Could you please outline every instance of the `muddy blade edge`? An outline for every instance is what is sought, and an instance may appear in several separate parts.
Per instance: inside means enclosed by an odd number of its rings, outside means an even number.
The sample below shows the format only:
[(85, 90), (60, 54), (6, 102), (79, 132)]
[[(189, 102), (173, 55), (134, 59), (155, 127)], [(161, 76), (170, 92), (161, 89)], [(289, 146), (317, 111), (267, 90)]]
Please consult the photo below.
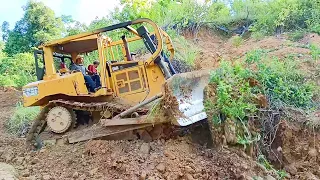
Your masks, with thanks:
[(167, 84), (173, 96), (175, 96), (179, 105), (179, 111), (182, 113), (179, 115), (173, 113), (175, 118), (174, 124), (181, 126), (187, 126), (196, 122), (203, 120), (207, 118), (204, 108), (204, 88), (208, 85), (210, 77), (210, 70), (202, 70), (200, 71), (196, 71), (178, 74), (173, 76), (167, 80)]

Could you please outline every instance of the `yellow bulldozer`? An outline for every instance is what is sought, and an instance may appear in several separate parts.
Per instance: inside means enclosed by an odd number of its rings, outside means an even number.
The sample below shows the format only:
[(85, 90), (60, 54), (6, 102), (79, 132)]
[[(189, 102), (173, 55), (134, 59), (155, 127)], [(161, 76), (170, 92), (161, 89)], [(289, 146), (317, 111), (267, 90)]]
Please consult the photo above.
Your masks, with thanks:
[[(36, 145), (38, 137), (44, 132), (49, 132), (50, 136), (72, 143), (98, 138), (111, 139), (132, 139), (139, 138), (148, 140), (155, 139), (167, 134), (172, 126), (187, 126), (206, 118), (203, 102), (203, 91), (209, 80), (209, 73), (205, 71), (199, 71), (177, 74), (171, 63), (175, 51), (171, 40), (167, 33), (151, 20), (143, 18), (113, 25), (103, 28), (67, 37), (49, 42), (42, 45), (34, 53), (38, 81), (24, 85), (23, 90), (24, 106), (41, 106), (41, 111), (30, 128), (26, 138), (28, 145)], [(101, 86), (91, 93), (84, 77), (84, 73), (70, 70), (70, 66), (75, 65), (77, 57), (89, 53), (96, 57), (100, 64), (98, 70)], [(142, 52), (131, 52), (131, 47), (135, 47), (142, 44), (146, 50)], [(160, 116), (156, 113), (159, 109), (163, 112)]]

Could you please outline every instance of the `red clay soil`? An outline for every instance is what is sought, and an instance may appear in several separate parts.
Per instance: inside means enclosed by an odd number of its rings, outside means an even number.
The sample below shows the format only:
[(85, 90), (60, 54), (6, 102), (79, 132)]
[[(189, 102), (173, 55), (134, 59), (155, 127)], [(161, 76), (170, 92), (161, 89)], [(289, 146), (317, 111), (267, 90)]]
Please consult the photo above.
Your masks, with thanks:
[(283, 57), (293, 56), (299, 59), (311, 59), (310, 50), (303, 45), (313, 44), (312, 43), (320, 45), (320, 36), (316, 34), (307, 34), (303, 39), (298, 42), (293, 42), (287, 39), (288, 38), (284, 35), (276, 37), (275, 36), (267, 37), (261, 40), (255, 40), (251, 38), (244, 40), (242, 44), (238, 47), (234, 46), (232, 42), (232, 38), (228, 39), (224, 39), (214, 34), (207, 31), (200, 31), (196, 38), (191, 36), (187, 36), (187, 38), (200, 47), (200, 52), (195, 62), (196, 68), (199, 69), (210, 69), (218, 67), (219, 63), (222, 59), (227, 60), (233, 60), (244, 57), (246, 53), (252, 50), (259, 49), (264, 49), (269, 51), (268, 56), (271, 57), (285, 58)]
[[(278, 132), (279, 132), (277, 137), (275, 141), (281, 142), (281, 147), (273, 151), (279, 151), (280, 149), (281, 154), (278, 158), (282, 159), (284, 169), (291, 175), (291, 179), (320, 179), (320, 160), (319, 156), (320, 150), (320, 135), (319, 131), (309, 127), (304, 127), (300, 124), (296, 123), (295, 124), (285, 121), (281, 121)], [(320, 121), (320, 115), (317, 120)]]

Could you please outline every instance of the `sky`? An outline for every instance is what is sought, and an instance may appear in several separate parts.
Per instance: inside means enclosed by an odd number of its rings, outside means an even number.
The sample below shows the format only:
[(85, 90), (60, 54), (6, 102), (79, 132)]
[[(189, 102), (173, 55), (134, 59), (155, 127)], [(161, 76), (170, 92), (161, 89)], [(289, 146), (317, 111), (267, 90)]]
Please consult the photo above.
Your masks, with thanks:
[[(38, 0), (36, 1), (42, 1), (43, 3), (55, 11), (56, 16), (66, 15), (70, 15), (76, 20), (88, 24), (97, 17), (101, 17), (105, 16), (111, 12), (115, 7), (119, 5), (119, 0)], [(10, 29), (13, 29), (16, 22), (21, 19), (24, 13), (22, 7), (26, 4), (28, 0), (2, 0), (6, 2), (1, 2), (0, 11), (0, 26), (3, 21), (8, 21), (10, 25)]]

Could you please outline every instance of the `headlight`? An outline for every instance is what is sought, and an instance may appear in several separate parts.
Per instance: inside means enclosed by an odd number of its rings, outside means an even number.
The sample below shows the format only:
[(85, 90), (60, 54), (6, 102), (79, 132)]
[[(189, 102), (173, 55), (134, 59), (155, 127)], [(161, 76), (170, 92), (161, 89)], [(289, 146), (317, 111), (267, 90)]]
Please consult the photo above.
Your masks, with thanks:
[(38, 95), (38, 87), (29, 87), (31, 88), (27, 88), (23, 89), (23, 95), (27, 97), (34, 96)]

